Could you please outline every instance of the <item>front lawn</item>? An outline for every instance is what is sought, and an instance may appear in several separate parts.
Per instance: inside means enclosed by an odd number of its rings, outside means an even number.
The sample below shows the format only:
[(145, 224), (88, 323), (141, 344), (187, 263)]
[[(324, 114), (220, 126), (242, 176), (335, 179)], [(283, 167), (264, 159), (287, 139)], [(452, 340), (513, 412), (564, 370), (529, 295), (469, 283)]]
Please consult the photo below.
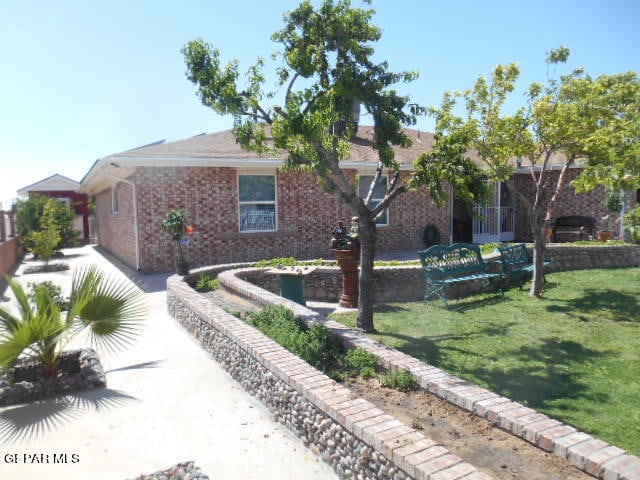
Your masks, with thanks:
[[(640, 270), (636, 268), (560, 272), (547, 275), (548, 284), (543, 299), (529, 298), (527, 288), (510, 290), (503, 295), (480, 295), (452, 302), (448, 311), (441, 301), (384, 304), (375, 309), (375, 326), (378, 332), (373, 338), (433, 365), (517, 401), (635, 454), (640, 455)], [(332, 319), (355, 327), (355, 313), (333, 314)]]

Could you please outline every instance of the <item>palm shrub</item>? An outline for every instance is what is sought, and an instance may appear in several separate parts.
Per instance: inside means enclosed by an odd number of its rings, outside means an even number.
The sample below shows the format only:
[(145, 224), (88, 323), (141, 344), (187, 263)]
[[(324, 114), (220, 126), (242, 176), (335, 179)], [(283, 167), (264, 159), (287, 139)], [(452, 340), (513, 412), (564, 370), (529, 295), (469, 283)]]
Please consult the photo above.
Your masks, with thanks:
[(78, 334), (85, 331), (89, 333), (91, 344), (110, 350), (121, 348), (133, 340), (146, 311), (141, 292), (134, 287), (108, 277), (94, 266), (74, 272), (70, 296), (65, 311), (46, 285), (35, 285), (30, 299), (25, 290), (15, 279), (8, 278), (8, 283), (17, 301), (18, 313), (14, 314), (9, 308), (0, 305), (0, 367), (9, 368), (15, 365), (19, 357), (31, 358), (41, 363), (47, 376), (56, 376), (59, 370), (60, 357), (67, 344)]

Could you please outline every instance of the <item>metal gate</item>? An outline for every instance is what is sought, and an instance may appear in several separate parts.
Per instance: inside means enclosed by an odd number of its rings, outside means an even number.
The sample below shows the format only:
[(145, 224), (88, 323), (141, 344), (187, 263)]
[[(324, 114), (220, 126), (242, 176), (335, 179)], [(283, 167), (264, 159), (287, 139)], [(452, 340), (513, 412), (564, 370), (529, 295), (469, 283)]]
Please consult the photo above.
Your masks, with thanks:
[(476, 204), (474, 207), (473, 230), (473, 242), (480, 244), (495, 242), (513, 241), (515, 238), (515, 206), (513, 201), (513, 197), (505, 185), (496, 182), (493, 186), (493, 195), (488, 205), (482, 205)]

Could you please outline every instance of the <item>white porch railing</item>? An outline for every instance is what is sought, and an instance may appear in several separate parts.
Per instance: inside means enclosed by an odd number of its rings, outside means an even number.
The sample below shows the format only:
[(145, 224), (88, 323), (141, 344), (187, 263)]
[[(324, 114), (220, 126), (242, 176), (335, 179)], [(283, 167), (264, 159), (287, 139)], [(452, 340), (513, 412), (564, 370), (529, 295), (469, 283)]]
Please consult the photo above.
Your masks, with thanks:
[(506, 241), (512, 241), (515, 237), (515, 208), (511, 206), (500, 207), (474, 206), (473, 233), (473, 243), (484, 243)]

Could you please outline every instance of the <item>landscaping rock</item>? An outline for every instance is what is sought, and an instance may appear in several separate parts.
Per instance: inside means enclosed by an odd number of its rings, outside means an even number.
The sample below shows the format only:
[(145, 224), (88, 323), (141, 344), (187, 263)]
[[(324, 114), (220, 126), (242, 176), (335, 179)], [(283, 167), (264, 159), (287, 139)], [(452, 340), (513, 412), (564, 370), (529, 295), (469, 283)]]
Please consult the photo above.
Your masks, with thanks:
[(95, 351), (91, 349), (81, 349), (63, 353), (61, 360), (61, 370), (56, 377), (45, 377), (43, 369), (41, 365), (31, 360), (19, 360), (15, 366), (5, 372), (0, 373), (0, 406), (4, 406), (29, 402), (81, 390), (106, 387), (106, 379), (104, 371)]

